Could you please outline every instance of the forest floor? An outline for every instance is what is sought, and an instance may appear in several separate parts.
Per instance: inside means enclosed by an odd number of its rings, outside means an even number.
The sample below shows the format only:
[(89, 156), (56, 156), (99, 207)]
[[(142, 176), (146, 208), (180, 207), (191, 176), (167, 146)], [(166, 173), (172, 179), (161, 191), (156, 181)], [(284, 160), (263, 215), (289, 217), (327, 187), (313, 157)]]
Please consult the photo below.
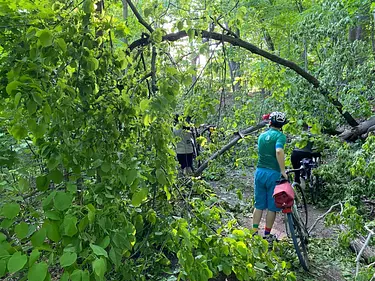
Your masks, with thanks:
[[(318, 221), (311, 234), (311, 238), (309, 244), (310, 271), (306, 272), (300, 267), (295, 252), (288, 252), (295, 257), (293, 259), (288, 256), (288, 260), (293, 260), (292, 265), (293, 270), (295, 270), (298, 281), (331, 281), (354, 280), (355, 261), (355, 255), (348, 249), (346, 249), (339, 245), (338, 238), (339, 230), (335, 228), (325, 226), (324, 219)], [(254, 170), (236, 170), (228, 171), (221, 179), (214, 181), (209, 181), (215, 192), (226, 207), (236, 218), (240, 226), (248, 228), (252, 228), (253, 174)], [(328, 210), (330, 206), (323, 208), (318, 208), (310, 204), (308, 206), (308, 228), (322, 215)], [(279, 240), (287, 239), (283, 217), (280, 213), (275, 222), (272, 233), (276, 235)], [(264, 227), (265, 222), (263, 218), (259, 227), (261, 231)], [(219, 279), (220, 280), (233, 281), (237, 279), (229, 278)], [(337, 202), (331, 202), (331, 205)]]

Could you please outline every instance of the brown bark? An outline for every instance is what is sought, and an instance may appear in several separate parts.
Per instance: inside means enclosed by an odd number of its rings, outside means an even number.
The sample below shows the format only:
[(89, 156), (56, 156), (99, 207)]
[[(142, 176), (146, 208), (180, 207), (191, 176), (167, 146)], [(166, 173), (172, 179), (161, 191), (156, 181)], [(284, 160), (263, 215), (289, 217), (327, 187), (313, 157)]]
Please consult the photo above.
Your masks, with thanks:
[[(366, 238), (361, 235), (359, 237), (354, 239), (355, 240), (350, 241), (350, 248), (353, 252), (357, 254), (362, 248), (364, 246)], [(373, 261), (373, 260), (375, 256), (375, 250), (373, 247), (369, 246), (365, 248), (362, 254), (362, 257), (364, 261), (368, 264)], [(348, 230), (344, 225), (340, 225), (340, 230), (344, 232), (347, 232)]]
[(345, 130), (344, 132), (339, 135), (343, 140), (350, 141), (354, 141), (359, 138), (367, 138), (368, 134), (374, 131), (375, 131), (375, 116), (368, 120), (361, 123), (357, 126), (350, 129)]

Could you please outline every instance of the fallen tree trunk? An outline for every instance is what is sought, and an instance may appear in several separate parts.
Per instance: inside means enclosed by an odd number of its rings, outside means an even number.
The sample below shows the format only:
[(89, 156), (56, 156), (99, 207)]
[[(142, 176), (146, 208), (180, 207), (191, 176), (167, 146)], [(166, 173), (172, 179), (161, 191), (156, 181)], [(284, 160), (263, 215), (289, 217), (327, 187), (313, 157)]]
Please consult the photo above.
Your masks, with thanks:
[(218, 151), (216, 152), (203, 163), (195, 172), (195, 176), (199, 176), (208, 166), (211, 161), (215, 159), (234, 146), (241, 138), (245, 137), (245, 136), (257, 131), (262, 128), (266, 126), (268, 123), (267, 121), (263, 121), (254, 126), (250, 127), (244, 130), (237, 132), (232, 140), (226, 145)]
[(361, 123), (359, 125), (346, 130), (338, 136), (342, 139), (346, 141), (354, 141), (358, 139), (358, 138), (362, 138), (365, 139), (371, 132), (375, 131), (375, 115), (368, 120)]
[[(350, 248), (354, 253), (358, 254), (366, 243), (366, 238), (361, 235), (357, 238), (351, 241), (350, 242)], [(363, 251), (361, 257), (364, 260), (366, 264), (371, 264), (369, 263), (374, 262), (375, 254), (375, 250), (372, 246), (367, 246)], [(340, 225), (339, 227), (341, 231), (346, 232), (348, 231), (347, 227), (343, 225)]]

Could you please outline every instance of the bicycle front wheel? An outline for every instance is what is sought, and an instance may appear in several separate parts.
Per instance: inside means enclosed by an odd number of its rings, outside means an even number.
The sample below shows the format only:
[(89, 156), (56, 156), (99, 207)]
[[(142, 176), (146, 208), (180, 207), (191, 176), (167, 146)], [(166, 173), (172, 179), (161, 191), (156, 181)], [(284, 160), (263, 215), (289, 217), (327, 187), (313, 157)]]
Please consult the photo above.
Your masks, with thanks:
[(293, 213), (288, 213), (287, 216), (288, 223), (290, 235), (293, 241), (293, 244), (297, 254), (300, 263), (304, 270), (308, 271), (309, 269), (308, 253), (307, 248), (307, 235), (305, 231), (303, 230), (304, 226), (302, 226), (300, 222)]
[(311, 175), (309, 182), (309, 185), (312, 202), (313, 204), (317, 204), (318, 200), (319, 187), (320, 183), (319, 178), (317, 175)]
[(306, 198), (304, 194), (303, 190), (300, 184), (296, 183), (293, 186), (295, 194), (295, 204), (297, 208), (297, 211), (304, 225), (304, 227), (307, 227), (308, 219), (308, 212)]

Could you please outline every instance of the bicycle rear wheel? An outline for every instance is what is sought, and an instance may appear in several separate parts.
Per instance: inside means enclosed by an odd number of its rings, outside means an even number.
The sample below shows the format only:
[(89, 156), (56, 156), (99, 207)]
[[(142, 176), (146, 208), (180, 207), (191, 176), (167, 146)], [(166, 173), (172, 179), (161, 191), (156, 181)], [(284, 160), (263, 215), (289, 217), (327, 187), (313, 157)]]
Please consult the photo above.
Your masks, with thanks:
[(308, 271), (309, 269), (309, 264), (307, 246), (307, 234), (305, 230), (304, 226), (302, 226), (300, 221), (294, 213), (288, 213), (287, 216), (289, 230), (293, 243), (295, 249), (300, 263), (304, 270)]
[(320, 183), (320, 180), (318, 175), (311, 175), (309, 182), (309, 190), (310, 188), (311, 199), (313, 204), (317, 204), (318, 200), (318, 196)]
[(295, 204), (297, 208), (298, 213), (305, 228), (306, 226), (307, 228), (308, 218), (308, 214), (307, 203), (305, 195), (302, 188), (300, 184), (296, 183), (293, 186), (295, 194)]

